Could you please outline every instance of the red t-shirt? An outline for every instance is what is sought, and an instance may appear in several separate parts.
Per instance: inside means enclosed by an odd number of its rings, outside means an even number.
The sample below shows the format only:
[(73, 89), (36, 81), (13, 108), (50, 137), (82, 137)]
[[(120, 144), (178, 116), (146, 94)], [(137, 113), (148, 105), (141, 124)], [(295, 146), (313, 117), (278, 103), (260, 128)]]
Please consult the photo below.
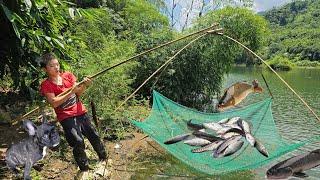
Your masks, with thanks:
[[(66, 101), (59, 106), (55, 108), (54, 109), (57, 115), (58, 122), (59, 121), (61, 121), (67, 118), (81, 115), (87, 112), (86, 108), (84, 106), (77, 96), (75, 95), (77, 94), (72, 94)], [(47, 79), (42, 82), (40, 86), (40, 91), (43, 96), (47, 93), (54, 93), (56, 97), (58, 95), (67, 89), (73, 86), (76, 81), (76, 77), (71, 73), (70, 72), (67, 72), (59, 74), (62, 78), (62, 85), (58, 85)]]

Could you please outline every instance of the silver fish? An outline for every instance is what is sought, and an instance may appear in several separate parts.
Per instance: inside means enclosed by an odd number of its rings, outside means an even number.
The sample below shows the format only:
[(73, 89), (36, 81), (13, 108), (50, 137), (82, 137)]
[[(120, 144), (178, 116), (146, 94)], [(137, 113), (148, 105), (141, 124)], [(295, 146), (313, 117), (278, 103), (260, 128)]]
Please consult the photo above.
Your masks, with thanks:
[[(212, 155), (214, 156), (212, 157), (223, 157), (225, 155), (224, 152), (227, 149), (229, 145), (237, 143), (241, 138), (241, 136), (235, 136), (233, 137), (232, 137), (226, 140), (214, 151)], [(234, 146), (231, 147), (234, 148)], [(230, 150), (231, 149), (227, 150), (230, 151)]]
[(254, 147), (263, 155), (266, 157), (270, 156), (269, 155), (268, 152), (264, 146), (260, 141), (256, 140), (255, 143)]
[(242, 130), (246, 133), (251, 133), (251, 128), (249, 123), (244, 120), (240, 119), (237, 121), (237, 125), (240, 127), (241, 127)]
[(241, 117), (231, 117), (233, 118), (229, 118), (228, 121), (223, 124), (236, 124), (237, 122), (240, 118)]
[(224, 131), (219, 131), (219, 134), (227, 134), (233, 132), (243, 136), (245, 135), (243, 131), (241, 130), (243, 129), (235, 128), (226, 128), (224, 129), (222, 130)]
[(240, 134), (235, 132), (228, 132), (219, 136), (224, 139), (228, 139), (234, 136), (238, 136), (242, 134)]
[(220, 124), (225, 124), (231, 119), (227, 118), (223, 118), (225, 119), (221, 119), (220, 121), (217, 122)]
[(253, 135), (249, 133), (245, 133), (245, 137), (247, 141), (248, 141), (250, 145), (254, 147), (256, 143), (256, 139), (252, 136)]
[(191, 133), (188, 133), (184, 134), (178, 135), (172, 138), (171, 138), (164, 142), (164, 144), (173, 144), (181, 141), (184, 140), (188, 139), (191, 135)]
[(184, 141), (184, 143), (189, 145), (192, 146), (204, 146), (210, 144), (211, 142), (205, 139), (200, 138), (196, 137), (190, 139), (188, 139)]
[(192, 150), (193, 153), (201, 153), (206, 151), (210, 151), (214, 150), (224, 142), (223, 140), (219, 140), (221, 141), (216, 141), (205, 146), (198, 148)]
[(188, 121), (187, 124), (188, 129), (192, 130), (196, 130), (197, 131), (201, 129), (205, 129), (204, 128), (202, 124), (196, 124), (192, 122), (192, 119)]
[(268, 179), (285, 179), (291, 176), (302, 177), (309, 177), (302, 171), (308, 170), (315, 167), (320, 165), (320, 149), (318, 149), (311, 152), (292, 157), (273, 166), (266, 172), (266, 175)]
[(219, 152), (220, 153), (216, 152), (213, 153), (213, 157), (217, 158), (229, 156), (233, 154), (239, 150), (242, 146), (244, 142), (240, 139), (238, 140), (236, 140), (229, 144), (224, 150)]
[(225, 140), (220, 137), (218, 137), (208, 133), (200, 131), (196, 131), (192, 133), (194, 136), (204, 139), (209, 140), (211, 142), (222, 140)]
[(203, 123), (202, 125), (207, 129), (214, 130), (212, 131), (217, 131), (222, 128), (224, 127), (218, 123), (214, 122), (210, 122), (208, 123)]

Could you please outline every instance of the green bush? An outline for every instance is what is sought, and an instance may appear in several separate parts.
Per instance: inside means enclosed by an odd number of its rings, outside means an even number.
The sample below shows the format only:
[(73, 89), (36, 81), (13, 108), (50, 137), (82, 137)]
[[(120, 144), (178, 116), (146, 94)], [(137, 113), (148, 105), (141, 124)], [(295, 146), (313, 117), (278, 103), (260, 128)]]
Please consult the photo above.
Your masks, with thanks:
[(275, 57), (268, 61), (267, 63), (275, 70), (280, 70), (287, 71), (291, 70), (294, 66), (294, 62), (293, 64), (288, 58), (280, 56), (275, 56)]
[(320, 67), (320, 62), (316, 61), (303, 60), (301, 61), (300, 61), (296, 63), (295, 64), (295, 65), (305, 67)]

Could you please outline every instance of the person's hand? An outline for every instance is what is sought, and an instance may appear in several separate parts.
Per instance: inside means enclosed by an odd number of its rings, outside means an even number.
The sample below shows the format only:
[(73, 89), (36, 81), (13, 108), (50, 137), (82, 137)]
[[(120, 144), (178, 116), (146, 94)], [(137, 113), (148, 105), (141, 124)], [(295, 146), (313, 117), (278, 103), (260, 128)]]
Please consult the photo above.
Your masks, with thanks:
[(92, 80), (90, 78), (86, 77), (83, 79), (83, 83), (85, 86), (89, 86), (92, 82)]
[(83, 86), (76, 84), (74, 84), (72, 88), (72, 92), (76, 94), (82, 91), (83, 87)]

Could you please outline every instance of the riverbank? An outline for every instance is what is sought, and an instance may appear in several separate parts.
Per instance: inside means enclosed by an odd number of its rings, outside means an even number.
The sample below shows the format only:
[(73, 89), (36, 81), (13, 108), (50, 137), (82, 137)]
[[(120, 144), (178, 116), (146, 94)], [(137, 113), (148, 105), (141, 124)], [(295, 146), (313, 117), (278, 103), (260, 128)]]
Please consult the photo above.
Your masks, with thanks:
[[(292, 66), (292, 69), (320, 69), (320, 65), (318, 66), (300, 66), (295, 64), (295, 66)], [(255, 65), (252, 67), (264, 68), (268, 69), (265, 64), (260, 64), (262, 65)], [(233, 67), (247, 67), (246, 64), (234, 64)]]

